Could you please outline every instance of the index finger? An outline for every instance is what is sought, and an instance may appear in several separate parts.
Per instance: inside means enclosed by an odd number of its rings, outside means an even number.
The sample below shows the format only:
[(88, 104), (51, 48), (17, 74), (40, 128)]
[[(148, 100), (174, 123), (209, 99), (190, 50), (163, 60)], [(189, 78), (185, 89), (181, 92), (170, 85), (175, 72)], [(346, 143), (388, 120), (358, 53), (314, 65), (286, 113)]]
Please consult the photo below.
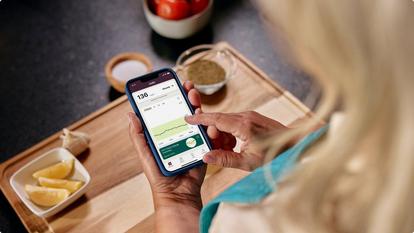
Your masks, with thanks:
[(220, 131), (229, 133), (239, 138), (244, 141), (248, 139), (246, 134), (242, 126), (242, 120), (239, 115), (234, 114), (214, 113), (201, 113), (194, 115), (186, 116), (185, 119), (187, 123), (195, 125), (200, 124), (206, 126), (214, 126)]

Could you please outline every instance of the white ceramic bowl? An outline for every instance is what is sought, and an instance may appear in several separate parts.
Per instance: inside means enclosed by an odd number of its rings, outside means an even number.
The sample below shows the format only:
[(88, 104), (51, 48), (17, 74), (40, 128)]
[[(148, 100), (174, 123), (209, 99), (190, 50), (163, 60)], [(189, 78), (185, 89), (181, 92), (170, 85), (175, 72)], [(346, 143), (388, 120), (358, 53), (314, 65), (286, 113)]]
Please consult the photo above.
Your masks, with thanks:
[[(85, 168), (69, 151), (64, 148), (56, 148), (45, 153), (27, 164), (18, 170), (10, 179), (10, 184), (19, 197), (28, 208), (35, 214), (40, 217), (48, 217), (55, 214), (69, 205), (85, 193), (91, 179), (89, 174)], [(37, 180), (32, 177), (32, 174), (36, 171), (57, 163), (63, 160), (67, 160), (71, 158), (74, 158), (74, 169), (68, 179), (79, 180), (84, 182), (83, 186), (80, 189), (73, 193), (67, 198), (55, 206), (49, 207), (41, 207), (32, 202), (28, 197), (25, 191), (25, 185), (37, 185)]]
[(213, 0), (209, 0), (208, 6), (202, 12), (180, 20), (170, 20), (162, 18), (154, 14), (149, 8), (147, 0), (143, 0), (143, 6), (146, 18), (152, 29), (162, 36), (173, 39), (181, 39), (186, 38), (196, 33), (202, 29), (208, 23), (211, 16), (212, 10)]

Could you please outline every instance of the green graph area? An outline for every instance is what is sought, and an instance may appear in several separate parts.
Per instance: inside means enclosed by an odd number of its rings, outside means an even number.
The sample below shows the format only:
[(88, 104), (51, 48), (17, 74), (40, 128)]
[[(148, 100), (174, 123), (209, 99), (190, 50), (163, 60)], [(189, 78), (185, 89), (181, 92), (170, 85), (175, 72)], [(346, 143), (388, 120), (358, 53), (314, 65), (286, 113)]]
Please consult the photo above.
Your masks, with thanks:
[(154, 138), (158, 141), (163, 140), (174, 135), (187, 131), (189, 128), (188, 124), (185, 122), (184, 117), (181, 117), (174, 120), (170, 121), (158, 126), (151, 129), (150, 130)]

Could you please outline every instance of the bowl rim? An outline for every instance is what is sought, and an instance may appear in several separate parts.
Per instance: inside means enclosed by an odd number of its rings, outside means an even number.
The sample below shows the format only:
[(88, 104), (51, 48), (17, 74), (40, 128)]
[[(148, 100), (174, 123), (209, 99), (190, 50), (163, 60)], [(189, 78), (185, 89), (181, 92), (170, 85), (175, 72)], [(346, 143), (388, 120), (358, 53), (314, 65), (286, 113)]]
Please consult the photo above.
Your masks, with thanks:
[[(201, 44), (196, 46), (195, 46), (188, 49), (181, 53), (177, 60), (176, 61), (175, 70), (178, 74), (179, 73), (183, 70), (186, 65), (182, 62), (183, 58), (184, 57), (188, 55), (195, 50), (199, 50), (204, 49), (207, 51), (209, 50), (214, 52), (215, 51), (224, 51), (228, 53), (230, 53), (229, 56), (229, 61), (231, 64), (230, 68), (230, 72), (228, 73), (223, 81), (211, 84), (195, 84), (194, 82), (194, 85), (199, 91), (200, 92), (205, 95), (211, 95), (218, 91), (219, 90), (233, 78), (235, 73), (237, 69), (237, 63), (235, 59), (231, 54), (231, 51), (224, 47), (219, 44)], [(208, 92), (204, 90), (202, 90), (206, 88), (209, 89), (214, 89), (214, 91), (209, 90), (211, 91)], [(184, 78), (179, 75), (181, 80), (185, 80), (185, 78)]]
[[(181, 64), (184, 57), (191, 53), (192, 51), (200, 49), (204, 49), (213, 51), (217, 51), (224, 50), (228, 52), (231, 52), (225, 48), (221, 48), (221, 46), (217, 46), (217, 44), (201, 44), (192, 47), (186, 50), (180, 54), (176, 61), (176, 62), (175, 66), (177, 71), (182, 70), (185, 64)], [(237, 66), (236, 61), (235, 61), (233, 56), (230, 55), (230, 61), (231, 65), (230, 69), (230, 73), (226, 74), (226, 79), (221, 82), (216, 83), (212, 84), (196, 84), (194, 85), (203, 86), (208, 86), (218, 84), (223, 82), (224, 83), (231, 79), (235, 72), (237, 68)]]
[[(89, 185), (91, 181), (91, 177), (88, 171), (83, 165), (70, 151), (63, 147), (57, 147), (52, 149), (45, 152), (36, 158), (30, 161), (24, 165), (19, 169), (10, 177), (9, 182), (13, 190), (19, 198), (22, 203), (34, 214), (40, 217), (48, 217), (53, 215), (58, 212), (62, 209), (66, 207), (65, 204), (68, 203), (68, 205), (78, 199), (82, 195), (78, 195), (84, 193), (86, 189)], [(24, 193), (19, 192), (15, 186), (15, 180), (18, 175), (23, 172), (31, 166), (37, 162), (43, 159), (50, 154), (57, 152), (59, 151), (63, 151), (75, 160), (74, 162), (80, 164), (80, 169), (83, 174), (85, 178), (83, 186), (80, 189), (73, 193), (67, 198), (61, 202), (42, 211), (37, 211), (30, 205), (26, 202), (32, 202), (33, 205), (37, 205), (31, 201), (27, 199)]]
[(125, 93), (125, 86), (126, 82), (123, 82), (115, 78), (112, 73), (114, 67), (118, 64), (124, 61), (131, 60), (137, 61), (143, 63), (147, 68), (147, 73), (151, 72), (153, 70), (153, 66), (151, 61), (145, 54), (136, 52), (125, 52), (117, 54), (113, 57), (106, 63), (105, 68), (105, 74), (107, 82), (116, 90), (122, 93)]
[(187, 49), (180, 54), (177, 59), (176, 62), (175, 66), (178, 67), (184, 66), (182, 64), (178, 64), (182, 62), (183, 57), (187, 55), (193, 51), (199, 49), (204, 49), (209, 50), (207, 49), (214, 50), (215, 46), (215, 44), (200, 44), (195, 46), (194, 46)]
[(187, 20), (189, 21), (194, 19), (199, 18), (203, 15), (212, 7), (213, 3), (214, 0), (208, 0), (209, 2), (206, 8), (202, 11), (198, 13), (182, 19), (176, 20), (166, 19), (155, 14), (150, 10), (148, 4), (148, 0), (143, 0), (142, 3), (143, 1), (144, 10), (149, 13), (152, 17), (162, 20), (170, 22), (182, 22)]

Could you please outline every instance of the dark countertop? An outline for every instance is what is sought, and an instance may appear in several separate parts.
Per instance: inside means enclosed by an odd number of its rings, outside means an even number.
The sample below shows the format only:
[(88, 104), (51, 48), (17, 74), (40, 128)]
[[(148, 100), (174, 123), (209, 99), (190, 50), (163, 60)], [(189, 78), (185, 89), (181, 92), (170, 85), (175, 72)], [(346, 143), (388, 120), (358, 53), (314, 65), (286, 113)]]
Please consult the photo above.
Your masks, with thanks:
[[(278, 53), (272, 50), (272, 45), (262, 25), (258, 12), (248, 0), (224, 0), (216, 1), (211, 24), (203, 31), (190, 39), (182, 40), (171, 40), (161, 37), (151, 30), (144, 17), (140, 0), (113, 1), (103, 0), (85, 1), (81, 0), (59, 1), (0, 0), (0, 111), (1, 115), (0, 128), (0, 163), (23, 150), (109, 103), (121, 95), (107, 85), (104, 73), (104, 66), (111, 57), (121, 52), (134, 51), (146, 54), (152, 61), (155, 69), (167, 66), (173, 66), (178, 55), (186, 49), (198, 44), (227, 41), (266, 72), (270, 77), (302, 100), (306, 99), (311, 83), (307, 77), (286, 64)], [(25, 232), (24, 228), (3, 195), (0, 193), (0, 232)]]

